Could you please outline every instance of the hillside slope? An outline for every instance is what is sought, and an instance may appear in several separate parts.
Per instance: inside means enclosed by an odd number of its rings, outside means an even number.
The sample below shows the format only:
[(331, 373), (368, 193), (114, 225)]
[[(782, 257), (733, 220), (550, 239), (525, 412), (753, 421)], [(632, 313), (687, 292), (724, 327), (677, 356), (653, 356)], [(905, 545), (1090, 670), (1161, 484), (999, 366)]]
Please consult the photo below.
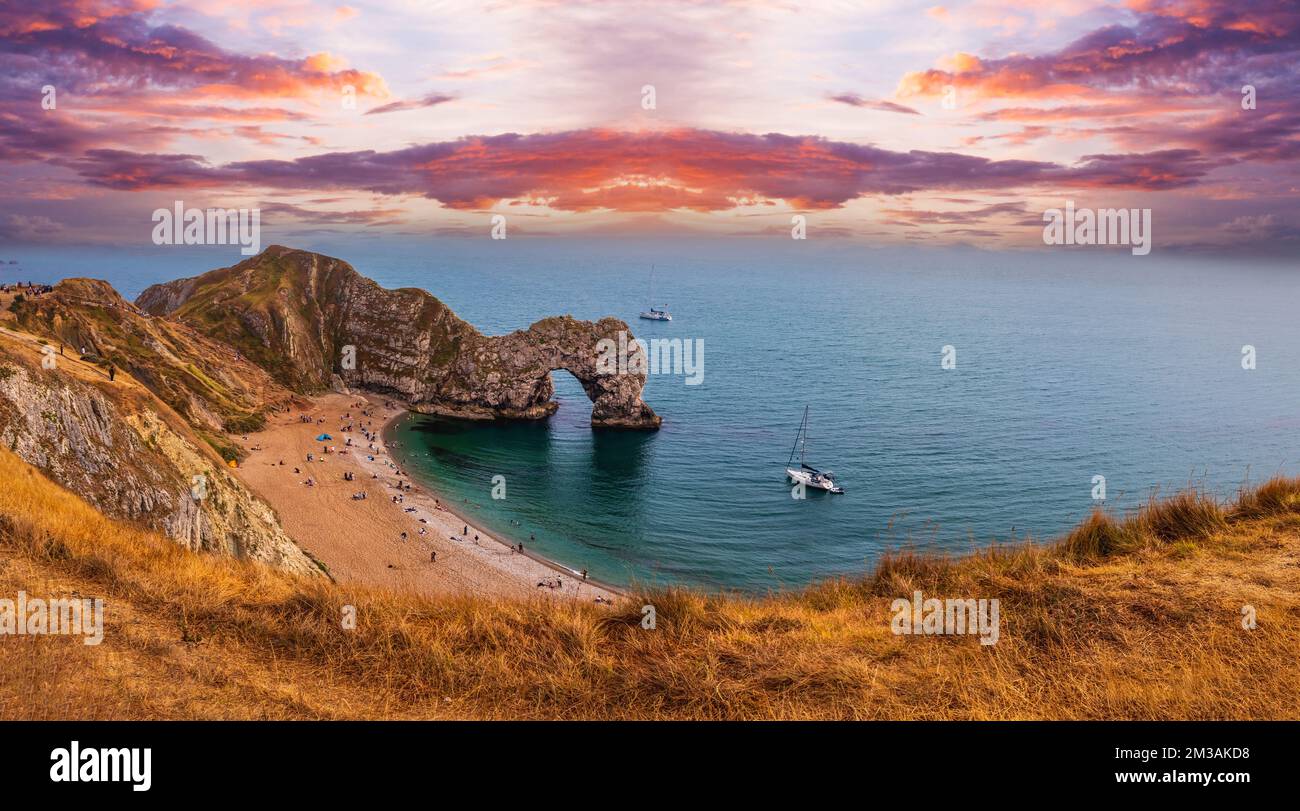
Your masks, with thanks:
[[(752, 599), (676, 591), (640, 593), (609, 611), (593, 605), (458, 598), (427, 600), (306, 580), (227, 559), (195, 555), (152, 534), (106, 519), (9, 453), (0, 454), (0, 594), (103, 596), (108, 606), (104, 642), (92, 648), (75, 637), (8, 637), (0, 664), (0, 718), (1298, 718), (1300, 710), (1300, 481), (1276, 480), (1224, 506), (1190, 494), (1155, 504), (1122, 523), (1097, 515), (1053, 547), (1014, 547), (957, 560), (896, 556), (863, 580), (832, 582), (797, 593)], [(1001, 639), (986, 647), (970, 636), (900, 636), (890, 633), (890, 602), (917, 590), (936, 597), (990, 597), (1001, 600)], [(657, 628), (643, 629), (641, 605), (656, 606)], [(1256, 627), (1243, 628), (1243, 606), (1256, 611)], [(357, 612), (354, 630), (340, 621), (349, 605)]]
[(0, 444), (107, 514), (159, 531), (183, 547), (257, 561), (305, 575), (321, 575), (321, 569), (283, 532), (273, 511), (228, 471), (225, 461), (176, 413), (131, 376), (120, 372), (112, 381), (101, 367), (73, 356), (45, 355), (47, 347), (39, 339), (5, 329), (0, 332)]
[(20, 301), (11, 308), (17, 328), (65, 345), (66, 355), (85, 353), (125, 370), (210, 438), (223, 431), (242, 432), (256, 430), (264, 424), (267, 410), (287, 407), (293, 393), (272, 379), (270, 375), (229, 346), (179, 322), (150, 317), (120, 297), (107, 282), (88, 279), (64, 279), (49, 294)]

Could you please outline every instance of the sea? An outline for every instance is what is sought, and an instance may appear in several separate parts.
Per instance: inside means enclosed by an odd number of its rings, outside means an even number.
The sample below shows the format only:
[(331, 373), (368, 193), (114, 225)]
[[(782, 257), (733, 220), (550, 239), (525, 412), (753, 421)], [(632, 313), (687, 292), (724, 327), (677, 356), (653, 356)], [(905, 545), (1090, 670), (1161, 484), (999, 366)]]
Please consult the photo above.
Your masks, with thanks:
[[(1193, 486), (1225, 499), (1246, 483), (1300, 472), (1300, 262), (1261, 261), (1090, 248), (990, 251), (977, 248), (877, 247), (841, 239), (795, 240), (767, 237), (519, 237), (483, 239), (306, 238), (292, 244), (342, 258), (384, 286), (425, 288), (486, 334), (507, 334), (551, 314), (624, 319), (635, 337), (692, 352), (693, 374), (667, 363), (649, 378), (643, 397), (664, 419), (657, 432), (592, 431), (586, 394), (568, 372), (553, 372), (559, 411), (545, 422), (484, 424), (409, 415), (393, 425), (396, 454), (410, 473), (488, 529), (605, 582), (759, 592), (795, 589), (822, 578), (864, 575), (883, 554), (910, 549), (959, 554), (994, 543), (1051, 542), (1097, 507), (1122, 515), (1153, 496)], [(148, 248), (8, 248), (2, 280), (49, 282), (80, 275), (107, 279), (130, 299), (149, 284), (236, 263), (237, 249)], [(806, 407), (809, 415), (806, 461), (833, 472), (845, 493), (798, 492), (784, 474)], [(671, 323), (638, 319), (651, 304), (667, 306)]]

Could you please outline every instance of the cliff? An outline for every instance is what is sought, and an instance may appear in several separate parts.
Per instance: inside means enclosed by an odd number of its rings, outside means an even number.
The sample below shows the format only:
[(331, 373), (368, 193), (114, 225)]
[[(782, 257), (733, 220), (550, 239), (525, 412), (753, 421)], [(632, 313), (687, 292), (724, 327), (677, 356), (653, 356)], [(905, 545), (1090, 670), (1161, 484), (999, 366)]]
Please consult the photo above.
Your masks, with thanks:
[(414, 410), (470, 419), (536, 419), (554, 413), (552, 371), (565, 370), (577, 378), (593, 403), (592, 426), (643, 429), (658, 428), (661, 420), (641, 398), (646, 373), (597, 374), (597, 342), (625, 334), (631, 356), (639, 352), (626, 323), (610, 317), (593, 323), (566, 317), (547, 318), (506, 336), (486, 336), (455, 315), (445, 304), (425, 291), (411, 288), (389, 290), (360, 275), (347, 262), (309, 252), (272, 245), (260, 254), (233, 266), (147, 288), (135, 301), (141, 311), (187, 327), (230, 347), (266, 370), (280, 385), (304, 393), (344, 387), (358, 387), (400, 397)]
[(0, 441), (9, 450), (104, 513), (159, 532), (188, 549), (256, 561), (299, 575), (319, 576), (323, 572), (283, 531), (270, 507), (255, 497), (226, 468), (225, 463), (181, 417), (144, 387), (124, 374), (111, 381), (97, 365), (69, 356), (46, 355), (42, 342), (8, 331), (0, 335)]

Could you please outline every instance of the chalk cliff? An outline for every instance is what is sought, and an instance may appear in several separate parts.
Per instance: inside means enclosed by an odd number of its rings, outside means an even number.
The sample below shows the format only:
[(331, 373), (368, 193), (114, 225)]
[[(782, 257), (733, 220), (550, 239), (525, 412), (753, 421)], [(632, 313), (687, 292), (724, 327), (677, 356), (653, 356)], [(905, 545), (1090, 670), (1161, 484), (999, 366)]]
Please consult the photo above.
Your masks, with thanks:
[(156, 529), (187, 548), (261, 562), (299, 575), (322, 576), (325, 572), (284, 533), (273, 510), (226, 470), (226, 463), (180, 416), (138, 382), (122, 374), (110, 382), (101, 367), (69, 356), (46, 355), (40, 343), (14, 333), (0, 333), (0, 443), (105, 514)]

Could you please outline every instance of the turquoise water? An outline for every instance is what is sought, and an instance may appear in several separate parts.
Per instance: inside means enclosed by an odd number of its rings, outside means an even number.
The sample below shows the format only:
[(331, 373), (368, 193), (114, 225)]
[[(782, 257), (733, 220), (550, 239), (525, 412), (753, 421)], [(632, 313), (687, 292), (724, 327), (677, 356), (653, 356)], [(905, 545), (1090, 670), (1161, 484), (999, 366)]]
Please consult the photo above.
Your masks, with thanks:
[[(1022, 252), (868, 250), (848, 243), (757, 239), (632, 241), (514, 239), (300, 245), (344, 258), (385, 286), (418, 286), (432, 291), (485, 333), (507, 333), (548, 314), (623, 317), (637, 336), (703, 339), (704, 383), (689, 387), (682, 376), (652, 376), (644, 397), (665, 420), (657, 434), (591, 432), (587, 397), (567, 372), (554, 374), (560, 411), (545, 423), (481, 425), (410, 416), (395, 429), (407, 467), (492, 530), (527, 541), (540, 553), (619, 584), (634, 580), (755, 589), (794, 587), (823, 576), (861, 573), (883, 552), (905, 546), (959, 550), (1027, 535), (1045, 540), (1069, 528), (1092, 507), (1093, 476), (1105, 475), (1109, 507), (1120, 511), (1153, 493), (1195, 484), (1226, 496), (1246, 480), (1300, 471), (1300, 277), (1295, 267), (1092, 251)], [(847, 494), (793, 500), (783, 472), (805, 404), (811, 405), (810, 462), (835, 471)], [(97, 257), (96, 268), (130, 294), (151, 281), (192, 273), (151, 257), (148, 262)], [(673, 323), (641, 322), (653, 262), (657, 298), (669, 303)], [(26, 258), (24, 278), (59, 278), (57, 257)], [(1241, 369), (1244, 344), (1256, 346), (1258, 369)], [(939, 366), (945, 344), (956, 349), (956, 369)], [(505, 476), (506, 499), (491, 498), (493, 476)]]

